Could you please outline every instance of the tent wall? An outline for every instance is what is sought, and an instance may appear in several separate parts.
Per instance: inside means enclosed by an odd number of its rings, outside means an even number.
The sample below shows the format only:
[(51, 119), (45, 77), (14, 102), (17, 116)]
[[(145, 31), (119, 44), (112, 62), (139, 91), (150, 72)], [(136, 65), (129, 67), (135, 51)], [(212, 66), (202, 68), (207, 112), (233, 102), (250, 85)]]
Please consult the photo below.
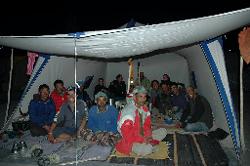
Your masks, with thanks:
[[(137, 59), (133, 61), (134, 66), (135, 78), (137, 78), (137, 63), (140, 62), (140, 71), (143, 71), (145, 76), (150, 80), (154, 80), (155, 79), (160, 81), (162, 79), (162, 75), (165, 73), (169, 74), (170, 77), (172, 81), (180, 82), (186, 84), (184, 85), (189, 85), (190, 83), (188, 68), (187, 60), (184, 58), (176, 54), (172, 53), (167, 53), (165, 54), (161, 54), (146, 58), (142, 59)], [(120, 73), (122, 74), (127, 85), (128, 75), (128, 63), (126, 62), (113, 62), (107, 64), (106, 77), (107, 84), (108, 83), (115, 79), (116, 75)]]
[[(224, 108), (221, 100), (220, 95), (217, 89), (215, 80), (208, 64), (200, 46), (196, 45), (191, 47), (183, 49), (177, 52), (187, 58), (187, 59), (189, 66), (190, 71), (194, 71), (195, 74), (198, 93), (206, 97), (210, 104), (213, 111), (214, 117), (215, 119), (213, 129), (218, 128), (220, 128), (224, 130), (229, 133), (230, 133), (229, 127), (227, 123), (227, 120)], [(227, 139), (226, 139), (221, 142), (224, 147), (231, 148), (233, 147), (233, 144), (232, 137), (228, 136)]]
[(226, 69), (225, 64), (223, 49), (222, 50), (223, 43), (222, 38), (217, 38), (219, 39), (205, 41), (201, 43), (201, 47), (206, 58), (209, 64), (215, 80), (224, 108), (229, 128), (232, 138), (236, 152), (239, 158), (240, 151), (239, 126), (237, 123), (233, 105), (229, 86), (227, 73)]

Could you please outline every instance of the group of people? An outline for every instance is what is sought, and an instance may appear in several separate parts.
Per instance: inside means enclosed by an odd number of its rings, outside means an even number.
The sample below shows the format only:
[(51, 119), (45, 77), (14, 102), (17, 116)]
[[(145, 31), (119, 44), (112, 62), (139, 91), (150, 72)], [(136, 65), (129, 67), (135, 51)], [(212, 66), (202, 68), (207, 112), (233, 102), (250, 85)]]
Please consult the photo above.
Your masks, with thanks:
[[(89, 109), (87, 103), (83, 100), (78, 98), (77, 88), (73, 87), (65, 88), (62, 80), (56, 80), (54, 83), (54, 89), (50, 94), (50, 89), (48, 85), (44, 84), (39, 86), (38, 91), (38, 97), (35, 97), (30, 103), (28, 112), (30, 117), (31, 125), (30, 131), (32, 136), (36, 136), (47, 135), (48, 139), (51, 143), (57, 143), (69, 140), (76, 137), (92, 141), (96, 141), (105, 145), (109, 144), (108, 140), (112, 140), (110, 144), (114, 145), (119, 152), (126, 154), (133, 152), (143, 155), (151, 153), (153, 150), (153, 145), (158, 144), (166, 135), (166, 130), (162, 129), (152, 131), (151, 114), (148, 106), (149, 100), (153, 101), (158, 100), (157, 97), (161, 97), (159, 103), (163, 103), (159, 108), (163, 107), (167, 108), (174, 103), (183, 108), (187, 108), (188, 102), (183, 102), (181, 98), (186, 99), (178, 87), (175, 83), (171, 83), (172, 92), (176, 96), (170, 96), (169, 86), (169, 82), (162, 81), (161, 86), (161, 93), (158, 93), (157, 89), (156, 80), (152, 81), (152, 88), (148, 90), (143, 86), (136, 86), (133, 91), (133, 101), (127, 104), (123, 110), (119, 111), (113, 106), (108, 104), (108, 90), (104, 91), (100, 84), (98, 84), (99, 90), (95, 91), (94, 103)], [(192, 107), (200, 110), (196, 110), (188, 114), (183, 112), (182, 117), (186, 116), (182, 122), (181, 126), (187, 123), (186, 128), (188, 128), (189, 124), (195, 122), (205, 115), (206, 110), (203, 109), (203, 102), (204, 98), (197, 95), (193, 89), (189, 89), (188, 93), (196, 99)], [(167, 109), (162, 109), (161, 112), (166, 114)], [(108, 135), (104, 141), (102, 138)], [(159, 106), (154, 103), (155, 108)], [(161, 94), (163, 97), (157, 95)], [(170, 104), (167, 106), (168, 101)]]
[[(158, 110), (160, 114), (167, 115), (174, 112), (178, 121), (177, 126), (183, 128), (188, 131), (207, 131), (213, 126), (213, 118), (211, 108), (206, 98), (198, 94), (194, 87), (190, 86), (186, 88), (181, 84), (171, 82), (168, 75), (164, 74), (160, 84), (157, 80), (153, 80), (150, 88), (150, 81), (142, 74), (140, 79), (135, 82), (140, 82), (140, 86), (136, 86), (133, 90), (133, 100), (126, 105), (120, 112), (114, 106), (107, 104), (108, 98), (113, 96), (116, 100), (125, 99), (126, 95), (126, 87), (125, 83), (122, 79), (122, 75), (118, 75), (115, 80), (111, 83), (109, 89), (103, 85), (104, 79), (99, 79), (99, 84), (95, 89), (95, 95), (94, 99), (95, 104), (92, 104), (89, 109), (87, 103), (78, 98), (75, 87), (71, 87), (65, 88), (62, 80), (56, 80), (54, 84), (55, 88), (51, 94), (49, 86), (45, 84), (39, 86), (38, 91), (39, 97), (32, 100), (29, 105), (29, 113), (31, 124), (30, 132), (32, 136), (47, 135), (48, 139), (51, 143), (56, 143), (68, 140), (77, 137), (93, 141), (105, 137), (106, 133), (111, 133), (119, 135), (119, 139), (116, 139), (114, 144), (117, 151), (126, 154), (133, 152), (142, 155), (152, 153), (154, 145), (158, 144), (166, 135), (166, 129), (161, 128), (153, 131), (152, 129), (151, 114), (154, 110)], [(246, 44), (249, 39), (250, 29), (248, 28), (243, 30), (239, 36), (239, 44), (242, 58), (243, 57), (248, 64), (250, 55), (249, 48)], [(152, 108), (150, 111), (147, 103), (152, 103)], [(91, 136), (87, 135), (91, 132)]]
[[(44, 84), (40, 85), (38, 89), (38, 97), (34, 97), (30, 102), (28, 111), (31, 123), (30, 131), (32, 136), (47, 136), (49, 141), (52, 143), (57, 143), (69, 140), (73, 138), (80, 138), (92, 141), (101, 141), (104, 136), (108, 135), (106, 141), (110, 138), (116, 137), (111, 144), (117, 147), (115, 148), (122, 153), (128, 154), (133, 151), (139, 154), (146, 153), (142, 151), (140, 146), (145, 146), (152, 152), (153, 148), (151, 144), (156, 144), (166, 136), (164, 136), (157, 140), (152, 137), (151, 121), (149, 109), (145, 104), (147, 97), (147, 92), (145, 88), (141, 86), (134, 89), (134, 102), (126, 106), (123, 111), (119, 112), (114, 106), (107, 104), (108, 98), (107, 94), (101, 91), (97, 92), (95, 96), (95, 104), (88, 109), (87, 105), (83, 100), (77, 99), (77, 89), (74, 87), (65, 88), (62, 80), (56, 80), (54, 84), (55, 89), (50, 93), (50, 89), (48, 85)], [(136, 141), (140, 145), (133, 146)], [(145, 145), (141, 143), (147, 143)]]
[(169, 119), (173, 119), (178, 121), (178, 127), (180, 127), (187, 131), (199, 132), (205, 132), (209, 130), (213, 125), (213, 117), (212, 110), (209, 103), (206, 98), (198, 94), (195, 88), (189, 85), (186, 89), (182, 84), (170, 81), (170, 77), (166, 74), (162, 76), (167, 79), (161, 81), (161, 84), (156, 80), (151, 81), (150, 101), (152, 104), (152, 113), (159, 114), (163, 115), (164, 118)]
[(106, 104), (108, 99), (106, 94), (102, 92), (98, 92), (95, 96), (96, 105), (93, 105), (89, 110), (86, 103), (82, 99), (77, 99), (77, 90), (75, 87), (71, 87), (65, 88), (62, 80), (57, 80), (53, 83), (55, 88), (50, 95), (50, 89), (48, 85), (44, 84), (39, 86), (38, 91), (39, 96), (30, 101), (28, 111), (30, 118), (31, 124), (30, 131), (32, 136), (48, 135), (48, 140), (53, 143), (57, 143), (63, 141), (69, 140), (76, 134), (80, 137), (80, 131), (87, 127), (94, 132), (101, 130), (102, 131), (117, 133), (116, 125), (118, 114), (118, 112), (115, 107)]

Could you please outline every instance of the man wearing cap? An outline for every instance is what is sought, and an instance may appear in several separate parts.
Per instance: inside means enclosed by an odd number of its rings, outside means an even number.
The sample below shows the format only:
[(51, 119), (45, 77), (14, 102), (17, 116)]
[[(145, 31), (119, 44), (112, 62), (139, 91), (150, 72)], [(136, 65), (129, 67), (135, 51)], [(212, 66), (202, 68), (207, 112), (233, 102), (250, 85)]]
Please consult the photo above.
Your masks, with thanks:
[(97, 105), (92, 106), (89, 112), (87, 127), (93, 131), (95, 133), (99, 131), (104, 132), (108, 132), (117, 133), (117, 123), (118, 111), (115, 107), (111, 105), (107, 105), (108, 98), (106, 94), (105, 93), (100, 91), (95, 96), (95, 100)]
[(133, 152), (140, 155), (146, 155), (152, 153), (153, 148), (152, 145), (157, 144), (165, 137), (165, 135), (160, 138), (156, 139), (157, 137), (152, 136), (151, 121), (150, 112), (145, 104), (146, 102), (147, 93), (146, 89), (142, 86), (138, 86), (134, 88), (133, 95), (133, 102), (132, 102), (125, 107), (121, 112), (118, 117), (118, 125), (117, 123), (118, 128), (117, 128), (122, 137), (116, 145), (116, 150), (121, 153), (129, 155), (132, 151)]
[(75, 89), (74, 87), (70, 87), (67, 89), (67, 93), (68, 101), (64, 103), (61, 107), (60, 111), (56, 118), (54, 118), (54, 121), (48, 133), (48, 140), (52, 143), (56, 143), (65, 141), (69, 140), (74, 136), (79, 133), (80, 130), (85, 127), (87, 114), (85, 104), (84, 102), (80, 100), (76, 100)]

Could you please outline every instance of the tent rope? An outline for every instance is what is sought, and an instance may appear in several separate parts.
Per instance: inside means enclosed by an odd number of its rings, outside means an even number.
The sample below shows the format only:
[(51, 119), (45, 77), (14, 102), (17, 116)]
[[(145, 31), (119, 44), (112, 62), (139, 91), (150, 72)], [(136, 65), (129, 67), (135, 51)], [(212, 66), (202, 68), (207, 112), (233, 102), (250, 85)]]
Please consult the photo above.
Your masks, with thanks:
[(4, 127), (6, 125), (9, 113), (10, 104), (11, 100), (10, 102), (10, 97), (11, 93), (10, 95), (11, 89), (12, 78), (13, 64), (13, 47), (11, 50), (10, 65), (9, 81), (8, 90), (8, 91), (7, 106), (6, 111), (4, 123)]

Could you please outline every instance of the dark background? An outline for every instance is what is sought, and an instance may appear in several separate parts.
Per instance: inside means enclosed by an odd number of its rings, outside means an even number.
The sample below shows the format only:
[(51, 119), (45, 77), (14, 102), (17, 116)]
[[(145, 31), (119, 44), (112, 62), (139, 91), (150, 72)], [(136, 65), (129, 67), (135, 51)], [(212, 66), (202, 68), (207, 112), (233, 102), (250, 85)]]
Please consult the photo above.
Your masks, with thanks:
[(1, 1), (0, 8), (1, 23), (0, 30), (0, 35), (35, 35), (56, 34), (65, 33), (94, 30), (109, 29), (117, 28), (127, 22), (132, 18), (135, 20), (144, 24), (150, 24), (167, 22), (212, 15), (250, 7), (250, 0), (236, 0), (220, 1), (216, 0), (188, 1), (176, 0), (154, 1), (150, 0), (140, 1), (112, 1), (114, 2), (106, 1), (82, 1), (70, 0), (64, 1), (43, 0), (23, 1), (25, 0), (18, 1), (10, 0), (8, 1)]

